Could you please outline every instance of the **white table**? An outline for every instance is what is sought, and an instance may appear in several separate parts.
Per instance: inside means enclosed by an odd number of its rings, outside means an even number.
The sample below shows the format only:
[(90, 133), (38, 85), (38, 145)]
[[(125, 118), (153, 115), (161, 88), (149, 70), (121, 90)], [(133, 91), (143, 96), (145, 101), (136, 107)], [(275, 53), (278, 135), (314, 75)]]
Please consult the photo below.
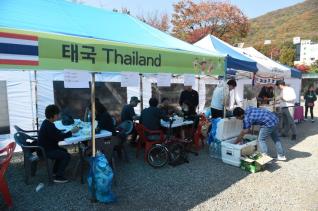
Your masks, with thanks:
[[(192, 125), (194, 122), (191, 120), (184, 120), (184, 118), (180, 117), (174, 117), (175, 121), (172, 124), (171, 128), (175, 128), (184, 126), (188, 125)], [(170, 126), (170, 122), (168, 121), (161, 120), (161, 126), (167, 128), (171, 127)]]
[[(56, 127), (60, 130), (65, 130), (65, 132), (70, 131), (74, 126), (78, 125), (83, 128), (78, 132), (71, 137), (64, 139), (64, 141), (59, 142), (59, 145), (67, 145), (76, 144), (80, 142), (90, 140), (91, 138), (91, 136), (90, 132), (91, 128), (90, 123), (84, 122), (78, 119), (74, 119), (74, 124), (66, 126), (63, 125), (61, 121), (57, 121), (54, 123)], [(105, 130), (101, 130), (100, 133), (96, 134), (95, 137), (96, 138), (105, 138), (113, 136), (111, 135), (113, 134), (109, 131)], [(98, 123), (94, 124), (97, 125), (97, 124)]]

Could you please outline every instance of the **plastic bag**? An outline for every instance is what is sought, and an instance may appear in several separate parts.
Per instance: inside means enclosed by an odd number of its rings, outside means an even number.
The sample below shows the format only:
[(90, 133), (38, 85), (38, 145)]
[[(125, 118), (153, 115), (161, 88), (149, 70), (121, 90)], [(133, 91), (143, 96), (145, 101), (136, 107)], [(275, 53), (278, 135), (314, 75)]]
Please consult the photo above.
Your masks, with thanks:
[(208, 137), (209, 151), (209, 153), (211, 157), (220, 159), (221, 157), (221, 141), (216, 139), (215, 136), (216, 136), (217, 126), (218, 122), (222, 119), (220, 118), (214, 118), (216, 119), (212, 119), (212, 127)]
[(88, 181), (89, 190), (94, 194), (98, 202), (109, 203), (116, 201), (116, 197), (112, 190), (111, 191), (113, 176), (113, 171), (103, 153), (97, 153), (96, 156), (91, 158), (90, 163), (90, 169), (89, 174), (87, 179)]
[(218, 122), (222, 119), (220, 118), (216, 118), (211, 120), (212, 124), (211, 130), (208, 137), (208, 144), (210, 145), (214, 140), (216, 135), (217, 127)]

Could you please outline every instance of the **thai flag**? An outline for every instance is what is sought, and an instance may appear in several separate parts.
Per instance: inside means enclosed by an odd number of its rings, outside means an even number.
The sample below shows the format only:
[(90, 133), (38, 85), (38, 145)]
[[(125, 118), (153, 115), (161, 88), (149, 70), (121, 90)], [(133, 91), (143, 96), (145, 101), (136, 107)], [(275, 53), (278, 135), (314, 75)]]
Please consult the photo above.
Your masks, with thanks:
[(27, 65), (36, 66), (39, 64), (38, 49), (38, 37), (32, 35), (14, 34), (12, 33), (0, 32), (0, 64), (17, 65)]

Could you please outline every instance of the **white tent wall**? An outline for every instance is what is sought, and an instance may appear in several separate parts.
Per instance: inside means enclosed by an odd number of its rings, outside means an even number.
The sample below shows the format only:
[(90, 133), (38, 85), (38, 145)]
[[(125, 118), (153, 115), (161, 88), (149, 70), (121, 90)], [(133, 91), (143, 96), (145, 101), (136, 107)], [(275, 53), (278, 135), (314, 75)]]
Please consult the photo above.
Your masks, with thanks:
[[(285, 83), (290, 86), (294, 88), (296, 95), (296, 102), (298, 103), (300, 102), (301, 80), (302, 79), (294, 78), (290, 78), (288, 79), (284, 79)], [(240, 98), (243, 99), (244, 91), (244, 85), (248, 85), (252, 84), (252, 79), (240, 79), (238, 80), (237, 81), (237, 86), (236, 88)]]
[[(38, 82), (38, 109), (39, 115), (38, 115), (40, 124), (45, 118), (44, 114), (45, 108), (46, 106), (50, 104), (54, 104), (54, 98), (53, 81), (64, 81), (64, 73), (58, 72), (46, 72), (40, 71), (42, 72), (38, 72), (37, 76)], [(119, 73), (99, 73), (101, 74), (96, 74), (96, 82), (121, 82), (121, 74)], [(138, 86), (136, 87), (127, 87), (127, 104), (129, 101), (131, 96), (140, 96), (140, 87)], [(140, 108), (137, 106), (135, 109), (136, 113), (140, 113)]]
[[(205, 110), (206, 92), (206, 84), (218, 84), (219, 81), (216, 78), (212, 77), (204, 76), (199, 79), (196, 76), (195, 84), (193, 87), (194, 90), (198, 91), (199, 95), (199, 112), (203, 112)], [(152, 74), (145, 74), (145, 76), (143, 79), (143, 102), (144, 108), (149, 107), (149, 100), (152, 96), (152, 83), (156, 83), (157, 82), (156, 75)], [(171, 83), (182, 84), (184, 83), (184, 77), (182, 76), (175, 76), (177, 77), (172, 77), (171, 82)], [(184, 90), (180, 90), (180, 95), (181, 93)]]
[[(34, 96), (32, 80), (33, 80), (33, 71), (20, 71), (8, 70), (6, 71), (1, 71), (0, 76), (0, 80), (6, 80), (7, 90), (8, 108), (9, 116), (10, 130), (10, 134), (0, 135), (0, 148), (4, 146), (9, 142), (14, 140), (13, 134), (15, 133), (14, 125), (17, 125), (22, 128), (28, 130), (33, 130), (35, 125), (35, 109), (33, 101), (34, 101)], [(22, 149), (18, 146), (15, 151), (19, 151)]]
[[(143, 102), (144, 108), (150, 107), (149, 106), (149, 101), (152, 96), (152, 83), (157, 83), (156, 75), (154, 74), (146, 74), (144, 75), (143, 84)], [(183, 76), (177, 76), (171, 78), (171, 84), (183, 84), (184, 82)], [(197, 86), (194, 86), (193, 89), (197, 90)], [(181, 93), (184, 90), (180, 90), (180, 95)]]

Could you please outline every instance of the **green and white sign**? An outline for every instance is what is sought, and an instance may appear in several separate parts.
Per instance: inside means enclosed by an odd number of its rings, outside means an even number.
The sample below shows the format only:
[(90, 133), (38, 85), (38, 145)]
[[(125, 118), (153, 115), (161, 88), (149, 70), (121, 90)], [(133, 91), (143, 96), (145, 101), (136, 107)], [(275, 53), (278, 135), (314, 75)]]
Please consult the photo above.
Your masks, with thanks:
[[(145, 46), (102, 40), (55, 34), (8, 29), (0, 28), (0, 35), (10, 37), (17, 40), (20, 39), (23, 45), (23, 39), (30, 39), (28, 43), (33, 42), (32, 47), (24, 49), (32, 49), (32, 52), (38, 53), (38, 60), (32, 62), (10, 61), (10, 58), (2, 61), (0, 60), (0, 68), (20, 69), (55, 70), (71, 69), (100, 72), (120, 72), (124, 71), (129, 72), (152, 73), (169, 73), (180, 74), (189, 73), (193, 74), (197, 71), (194, 64), (204, 60), (212, 64), (213, 68), (212, 73), (216, 75), (224, 74), (224, 58), (220, 57), (216, 57), (210, 54), (185, 51), (173, 49), (168, 49)], [(21, 50), (16, 54), (23, 53), (28, 53)], [(20, 59), (25, 57), (16, 57)]]

